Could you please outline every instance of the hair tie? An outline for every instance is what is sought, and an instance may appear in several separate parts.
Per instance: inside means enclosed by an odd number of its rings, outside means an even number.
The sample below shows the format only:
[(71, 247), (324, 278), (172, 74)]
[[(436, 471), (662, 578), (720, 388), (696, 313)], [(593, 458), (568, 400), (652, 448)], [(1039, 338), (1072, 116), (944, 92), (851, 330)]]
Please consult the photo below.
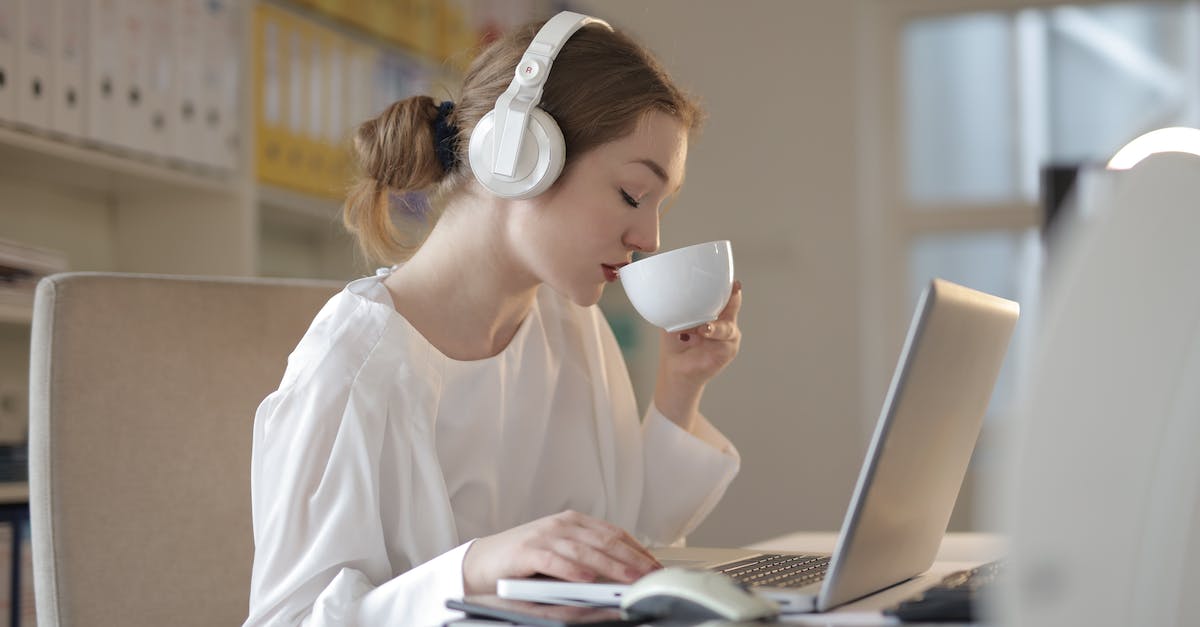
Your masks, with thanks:
[(450, 101), (443, 101), (438, 108), (438, 113), (434, 123), (434, 140), (436, 155), (445, 172), (449, 173), (454, 169), (458, 162), (456, 147), (458, 128), (447, 121), (454, 108), (454, 103)]

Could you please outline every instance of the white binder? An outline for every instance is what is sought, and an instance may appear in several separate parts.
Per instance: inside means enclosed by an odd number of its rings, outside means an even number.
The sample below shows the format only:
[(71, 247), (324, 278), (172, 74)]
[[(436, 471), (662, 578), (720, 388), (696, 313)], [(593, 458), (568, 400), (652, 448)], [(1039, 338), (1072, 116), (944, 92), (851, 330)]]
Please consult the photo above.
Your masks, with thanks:
[(83, 137), (85, 128), (85, 110), (87, 106), (85, 62), (88, 1), (84, 0), (55, 0), (54, 5), (54, 40), (55, 44), (52, 73), (54, 78), (54, 92), (52, 97), (51, 114), (52, 127), (55, 131), (73, 137)]
[(50, 0), (21, 0), (19, 11), (20, 20), (16, 79), (17, 87), (16, 104), (17, 120), (20, 124), (41, 130), (51, 130), (51, 107), (53, 90), (52, 73), (54, 53), (53, 31), (54, 15), (54, 3)]
[(238, 61), (240, 46), (234, 2), (226, 0), (205, 0), (201, 3), (204, 11), (203, 22), (204, 58), (202, 103), (203, 119), (202, 146), (204, 163), (220, 168), (233, 168), (237, 160), (237, 151), (240, 143), (238, 117), (239, 110), (238, 91), (240, 67)]
[(176, 158), (193, 163), (204, 163), (203, 158), (198, 152), (203, 139), (202, 110), (202, 90), (204, 77), (203, 0), (179, 0), (173, 3), (174, 16), (173, 51), (175, 74), (175, 83), (170, 110), (174, 127), (172, 153)]
[(117, 145), (119, 137), (120, 103), (125, 98), (126, 87), (118, 70), (119, 64), (121, 30), (120, 25), (119, 0), (85, 0), (88, 4), (85, 18), (87, 50), (85, 58), (85, 75), (87, 82), (84, 97), (86, 103), (84, 131), (89, 140), (108, 145)]
[(172, 108), (175, 88), (174, 43), (174, 0), (140, 0), (146, 27), (145, 39), (146, 67), (145, 96), (145, 115), (139, 118), (145, 138), (143, 148), (154, 156), (168, 157), (172, 156), (176, 116)]
[(220, 144), (217, 154), (217, 163), (219, 167), (229, 169), (236, 168), (241, 158), (240, 152), (243, 141), (241, 123), (241, 96), (240, 94), (243, 51), (241, 33), (242, 23), (239, 18), (238, 3), (230, 1), (224, 3), (224, 12), (220, 21), (222, 46), (220, 89), (218, 93), (218, 109), (221, 119), (221, 129)]
[(19, 47), (20, 20), (19, 15), (21, 0), (0, 0), (0, 121), (15, 122), (16, 116), (17, 54)]
[(153, 146), (149, 130), (150, 118), (147, 92), (150, 71), (148, 35), (149, 29), (148, 10), (149, 0), (118, 0), (118, 59), (117, 70), (118, 82), (124, 87), (117, 100), (117, 145), (138, 152), (149, 152)]

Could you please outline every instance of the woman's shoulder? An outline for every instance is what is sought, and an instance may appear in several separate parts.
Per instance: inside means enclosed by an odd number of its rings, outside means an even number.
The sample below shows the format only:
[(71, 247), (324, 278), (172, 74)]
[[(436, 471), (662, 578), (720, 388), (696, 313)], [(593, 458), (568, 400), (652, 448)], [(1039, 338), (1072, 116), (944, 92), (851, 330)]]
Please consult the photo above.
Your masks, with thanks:
[(278, 387), (260, 404), (256, 419), (266, 434), (285, 424), (306, 424), (327, 434), (348, 419), (375, 429), (388, 415), (387, 408), (401, 396), (421, 395), (431, 372), (427, 357), (395, 310), (379, 276), (354, 280), (325, 303), (287, 360), (286, 369)]
[(383, 340), (393, 327), (394, 308), (386, 298), (386, 291), (378, 275), (353, 280), (341, 291), (330, 298), (317, 314), (288, 359), (288, 367), (281, 388), (308, 374), (345, 375), (364, 366), (370, 357), (381, 356), (377, 349), (382, 345), (394, 345)]

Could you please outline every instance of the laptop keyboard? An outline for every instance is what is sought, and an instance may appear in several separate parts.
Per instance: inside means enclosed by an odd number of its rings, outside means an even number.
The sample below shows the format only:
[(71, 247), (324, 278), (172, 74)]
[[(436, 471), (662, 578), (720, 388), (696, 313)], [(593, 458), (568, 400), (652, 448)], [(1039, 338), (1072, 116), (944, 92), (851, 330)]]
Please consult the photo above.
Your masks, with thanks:
[(740, 583), (751, 586), (766, 586), (780, 588), (800, 588), (824, 579), (831, 557), (816, 555), (799, 555), (765, 554), (724, 565), (718, 571), (731, 577)]

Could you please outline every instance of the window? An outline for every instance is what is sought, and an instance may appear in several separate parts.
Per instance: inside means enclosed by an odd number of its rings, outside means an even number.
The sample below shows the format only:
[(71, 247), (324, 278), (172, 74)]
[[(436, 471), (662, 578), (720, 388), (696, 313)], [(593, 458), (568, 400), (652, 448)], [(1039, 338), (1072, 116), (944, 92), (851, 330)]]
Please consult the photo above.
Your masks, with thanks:
[(869, 252), (864, 297), (866, 408), (881, 399), (894, 361), (919, 291), (935, 276), (1021, 301), (1022, 319), (988, 415), (1002, 415), (1011, 405), (1016, 377), (1028, 350), (1042, 286), (1041, 213), (1038, 194), (1041, 167), (1049, 164), (1103, 162), (1128, 141), (1149, 130), (1173, 125), (1200, 126), (1200, 2), (1131, 2), (1028, 8), (1032, 0), (994, 0), (995, 10), (962, 13), (961, 2), (932, 0), (886, 0), (875, 3), (876, 21), (865, 24), (876, 47), (877, 93), (865, 93), (867, 119), (885, 120), (873, 127), (879, 145), (894, 147), (871, 155), (881, 195), (865, 207), (870, 227), (863, 243)]

